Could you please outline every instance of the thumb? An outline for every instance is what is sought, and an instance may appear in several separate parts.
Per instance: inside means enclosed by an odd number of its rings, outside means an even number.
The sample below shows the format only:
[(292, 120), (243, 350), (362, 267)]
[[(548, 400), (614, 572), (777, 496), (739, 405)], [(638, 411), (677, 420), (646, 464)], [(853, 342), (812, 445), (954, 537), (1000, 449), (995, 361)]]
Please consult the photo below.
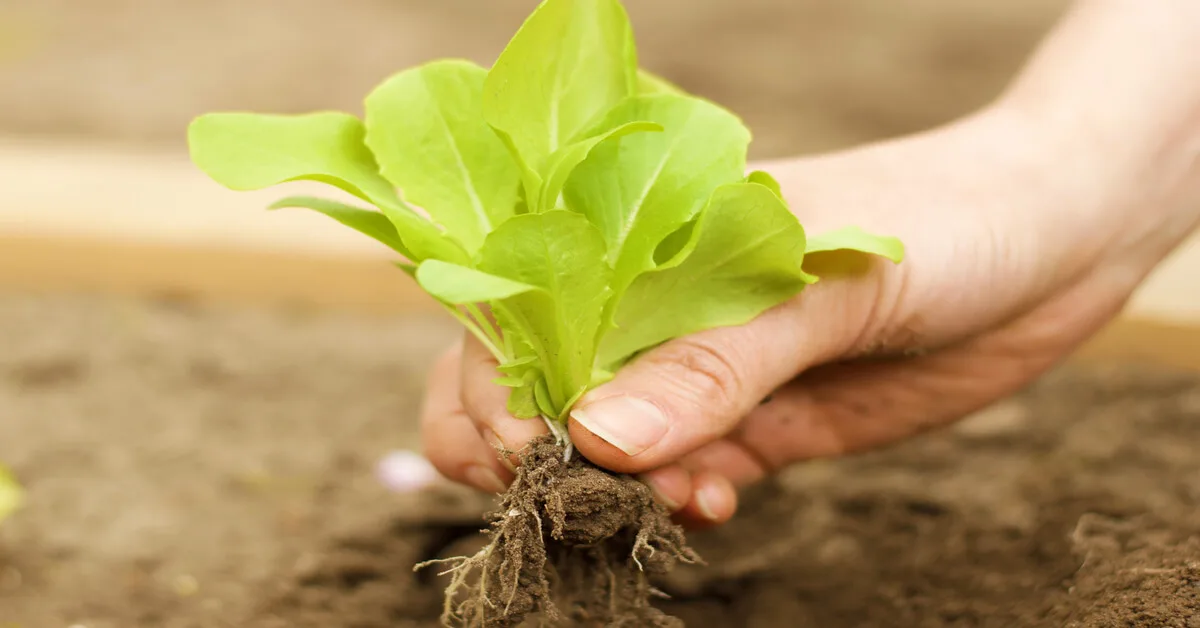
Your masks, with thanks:
[[(810, 365), (845, 350), (840, 338), (855, 337), (854, 332), (832, 333), (829, 325), (801, 324), (810, 309), (802, 297), (770, 310), (745, 325), (709, 330), (674, 340), (652, 349), (618, 371), (615, 379), (586, 394), (570, 412), (569, 431), (575, 445), (591, 462), (619, 473), (637, 473), (660, 467), (726, 434), (772, 391)], [(820, 316), (823, 322), (836, 314), (825, 309)], [(829, 299), (821, 299), (829, 308)]]

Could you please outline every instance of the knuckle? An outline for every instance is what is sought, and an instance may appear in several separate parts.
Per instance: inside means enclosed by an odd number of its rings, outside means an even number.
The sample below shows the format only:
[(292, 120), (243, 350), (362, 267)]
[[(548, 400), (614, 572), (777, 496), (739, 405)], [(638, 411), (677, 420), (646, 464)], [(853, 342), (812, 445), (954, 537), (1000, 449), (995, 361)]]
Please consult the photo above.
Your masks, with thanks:
[(656, 352), (654, 360), (657, 366), (664, 368), (683, 389), (684, 393), (695, 398), (699, 404), (714, 405), (719, 408), (728, 408), (735, 404), (744, 388), (742, 375), (733, 357), (729, 355), (727, 350), (707, 342), (684, 338), (676, 341), (662, 351)]
[(902, 266), (886, 269), (881, 272), (871, 273), (866, 279), (865, 293), (869, 295), (869, 304), (862, 317), (858, 330), (846, 350), (847, 357), (854, 358), (883, 357), (917, 351), (924, 345), (926, 335), (922, 313), (912, 310), (913, 294), (915, 284), (911, 266)]

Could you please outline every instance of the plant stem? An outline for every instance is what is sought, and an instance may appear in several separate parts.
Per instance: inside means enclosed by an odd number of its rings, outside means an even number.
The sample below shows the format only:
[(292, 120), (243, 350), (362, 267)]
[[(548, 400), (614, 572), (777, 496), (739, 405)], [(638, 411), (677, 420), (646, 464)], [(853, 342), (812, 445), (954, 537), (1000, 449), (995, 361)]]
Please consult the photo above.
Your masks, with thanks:
[(543, 420), (555, 438), (558, 444), (564, 448), (564, 462), (569, 462), (574, 451), (573, 442), (571, 441), (567, 427), (554, 419), (542, 415)]
[(472, 319), (453, 306), (443, 303), (443, 305), (449, 313), (465, 327), (474, 336), (479, 340), (500, 363), (508, 361), (507, 356), (497, 347), (488, 334), (483, 331)]
[(488, 336), (496, 347), (504, 344), (497, 330), (490, 320), (480, 309), (476, 303), (470, 303), (466, 305), (467, 311)]

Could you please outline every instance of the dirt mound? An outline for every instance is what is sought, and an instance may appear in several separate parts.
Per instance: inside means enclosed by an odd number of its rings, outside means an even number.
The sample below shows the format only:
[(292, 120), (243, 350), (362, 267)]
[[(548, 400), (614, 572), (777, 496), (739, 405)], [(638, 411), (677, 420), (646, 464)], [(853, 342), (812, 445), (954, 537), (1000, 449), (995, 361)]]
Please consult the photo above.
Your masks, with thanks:
[[(395, 628), (438, 625), (447, 578), (411, 570), (418, 561), (472, 554), (486, 543), (484, 513), (495, 505), (464, 490), (442, 487), (422, 495), (388, 496), (372, 475), (372, 464), (390, 449), (416, 444), (414, 422), (425, 365), (457, 330), (436, 321), (253, 311), (189, 305), (8, 297), (0, 300), (0, 454), (28, 488), (28, 506), (0, 529), (0, 625), (112, 628)], [(650, 583), (670, 596), (653, 604), (691, 627), (1094, 627), (1195, 628), (1200, 622), (1200, 454), (1200, 375), (1123, 369), (1073, 368), (1046, 378), (1029, 391), (950, 428), (872, 455), (800, 465), (744, 495), (742, 512), (729, 525), (688, 536), (707, 565), (682, 566)]]
[[(804, 466), (746, 494), (744, 508), (729, 525), (691, 536), (694, 547), (707, 563), (658, 574), (652, 584), (667, 595), (654, 606), (691, 627), (842, 627), (1027, 626), (1195, 628), (1200, 625), (1200, 518), (1196, 518), (1200, 455), (1166, 446), (1169, 441), (1200, 431), (1200, 383), (1189, 377), (1096, 370), (1084, 376), (1055, 375), (1025, 398), (978, 415), (958, 428), (892, 450), (849, 460)], [(284, 617), (294, 626), (437, 626), (440, 609), (435, 595), (444, 583), (407, 573), (416, 558), (433, 558), (484, 542), (472, 533), (449, 539), (445, 531), (459, 528), (412, 527), (388, 532), (404, 538), (390, 554), (372, 556), (390, 574), (391, 602), (371, 615), (346, 614), (337, 619), (310, 605), (293, 604)], [(447, 538), (447, 546), (431, 547), (433, 538)], [(578, 621), (568, 625), (621, 625)], [(413, 552), (419, 545), (429, 549), (423, 557)], [(292, 587), (312, 587), (299, 579)]]

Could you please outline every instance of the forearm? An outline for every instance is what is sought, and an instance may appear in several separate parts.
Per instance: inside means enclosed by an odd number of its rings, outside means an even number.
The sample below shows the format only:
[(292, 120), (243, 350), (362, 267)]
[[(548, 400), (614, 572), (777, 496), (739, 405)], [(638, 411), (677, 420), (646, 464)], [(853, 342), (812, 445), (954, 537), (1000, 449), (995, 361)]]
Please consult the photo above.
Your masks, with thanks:
[(1080, 199), (1093, 198), (1103, 214), (1091, 217), (1112, 231), (1099, 240), (1125, 242), (1143, 257), (1163, 256), (1200, 222), (1200, 3), (1189, 0), (1138, 2), (1119, 0), (1081, 0), (1047, 39), (997, 106), (1027, 118), (1036, 135), (1031, 139), (1046, 144), (1046, 153), (1061, 156), (1055, 172), (1068, 195)]
[(880, 300), (891, 305), (884, 324), (936, 328), (939, 333), (919, 332), (931, 343), (952, 341), (1013, 317), (1071, 286), (1095, 283), (1110, 301), (1124, 298), (1200, 221), (1200, 58), (1193, 43), (1200, 40), (1200, 4), (1180, 0), (1145, 3), (1117, 0), (1081, 3), (1048, 38), (1010, 90), (986, 109), (939, 129), (836, 153), (757, 164), (774, 172), (805, 227), (815, 234), (852, 223), (902, 238), (912, 253), (903, 265), (880, 272)]
[(1195, 141), (1200, 113), (1200, 5), (1192, 0), (1160, 0), (1152, 3), (1121, 0), (1080, 0), (1047, 38), (1002, 100), (1024, 109), (1050, 127), (1089, 137), (1096, 149), (1124, 150), (1132, 157), (1144, 158), (1189, 136)]

